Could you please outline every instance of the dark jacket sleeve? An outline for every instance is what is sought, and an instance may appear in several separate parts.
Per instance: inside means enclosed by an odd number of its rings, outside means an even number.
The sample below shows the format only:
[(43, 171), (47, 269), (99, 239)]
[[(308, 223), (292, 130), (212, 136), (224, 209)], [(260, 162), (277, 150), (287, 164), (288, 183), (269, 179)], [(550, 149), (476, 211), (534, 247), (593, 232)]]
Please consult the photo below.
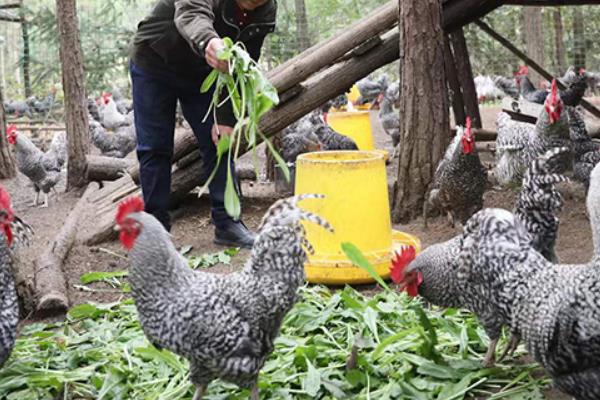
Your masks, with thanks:
[(189, 44), (192, 49), (199, 55), (204, 58), (204, 50), (208, 42), (213, 38), (218, 38), (219, 36), (214, 29), (214, 25), (216, 5), (216, 0), (175, 0), (175, 12), (174, 21), (177, 28), (181, 35)]
[[(228, 101), (216, 110), (216, 116), (217, 120), (216, 122), (220, 125), (224, 125), (233, 127), (237, 121), (234, 114), (232, 107), (231, 102)], [(261, 53), (261, 48), (263, 44), (265, 37), (257, 37), (252, 40), (245, 43), (246, 49), (253, 60), (258, 61)], [(227, 91), (225, 90), (221, 95), (221, 99), (224, 99), (227, 95)]]

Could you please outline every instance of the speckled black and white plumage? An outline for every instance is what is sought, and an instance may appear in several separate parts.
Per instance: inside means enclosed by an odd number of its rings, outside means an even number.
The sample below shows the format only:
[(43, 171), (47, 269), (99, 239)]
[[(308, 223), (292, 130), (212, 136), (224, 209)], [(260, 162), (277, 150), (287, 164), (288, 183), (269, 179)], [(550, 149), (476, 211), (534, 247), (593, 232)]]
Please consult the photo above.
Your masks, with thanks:
[(322, 122), (315, 126), (314, 132), (319, 139), (323, 146), (323, 150), (358, 150), (358, 147), (354, 140), (349, 137), (342, 134), (336, 131), (324, 122)]
[(590, 176), (591, 172), (596, 164), (600, 163), (600, 145), (592, 140), (588, 133), (585, 123), (581, 114), (576, 108), (568, 107), (567, 112), (569, 117), (570, 135), (573, 152), (573, 175), (574, 179), (583, 183), (587, 189), (589, 185)]
[(514, 79), (512, 78), (508, 78), (501, 76), (494, 76), (493, 81), (497, 88), (498, 88), (502, 91), (507, 95), (514, 98), (518, 98), (519, 94), (519, 89)]
[(532, 246), (547, 259), (552, 262), (559, 262), (554, 249), (558, 231), (559, 220), (556, 215), (563, 206), (563, 199), (554, 184), (568, 180), (562, 175), (554, 173), (558, 168), (555, 164), (562, 153), (570, 151), (566, 148), (556, 148), (550, 150), (532, 162), (526, 172), (523, 180), (523, 184), (516, 204), (514, 213), (532, 237)]
[[(600, 264), (597, 258), (584, 265), (554, 265), (532, 248), (529, 235), (516, 217), (508, 211), (496, 209), (486, 209), (476, 214), (467, 224), (462, 238), (458, 272), (458, 279), (465, 283), (465, 295), (471, 299), (473, 310), (487, 329), (500, 329), (502, 320), (510, 320), (511, 333), (522, 337), (533, 357), (545, 368), (559, 388), (579, 400), (591, 400), (600, 398)], [(599, 199), (595, 199), (592, 203), (597, 204)]]
[(258, 374), (266, 359), (273, 350), (273, 341), (278, 334), (283, 318), (297, 300), (297, 288), (304, 283), (305, 239), (301, 220), (312, 221), (332, 231), (328, 223), (319, 217), (297, 207), (298, 202), (305, 199), (323, 197), (315, 195), (303, 195), (276, 202), (265, 215), (249, 259), (241, 271), (224, 275), (191, 270), (186, 261), (176, 250), (169, 235), (155, 218), (143, 212), (132, 214), (128, 217), (138, 221), (142, 229), (129, 256), (132, 263), (129, 275), (134, 298), (143, 330), (150, 341), (156, 345), (182, 355), (190, 361), (191, 381), (202, 391), (212, 380), (220, 378), (246, 388), (256, 384)]
[(470, 216), (483, 207), (483, 196), (487, 182), (487, 171), (480, 160), (475, 146), (470, 154), (465, 154), (461, 144), (464, 128), (459, 127), (455, 137), (437, 167), (425, 211), (423, 216), (426, 218), (428, 204), (446, 214), (450, 214), (453, 222), (457, 220), (464, 224)]
[(133, 123), (129, 125), (125, 125), (117, 127), (112, 131), (107, 130), (98, 122), (90, 118), (89, 125), (91, 141), (101, 152), (104, 156), (119, 158), (124, 158), (136, 148), (136, 132)]
[(359, 98), (357, 99), (356, 104), (366, 104), (375, 100), (380, 94), (385, 92), (385, 91), (388, 86), (388, 81), (389, 79), (387, 75), (383, 74), (376, 79), (371, 79), (366, 77), (356, 82), (356, 85), (360, 94)]
[(380, 109), (378, 115), (384, 131), (391, 137), (395, 153), (400, 141), (400, 124), (399, 111), (393, 107), (399, 100), (400, 92), (399, 81), (394, 81), (386, 90), (380, 105)]

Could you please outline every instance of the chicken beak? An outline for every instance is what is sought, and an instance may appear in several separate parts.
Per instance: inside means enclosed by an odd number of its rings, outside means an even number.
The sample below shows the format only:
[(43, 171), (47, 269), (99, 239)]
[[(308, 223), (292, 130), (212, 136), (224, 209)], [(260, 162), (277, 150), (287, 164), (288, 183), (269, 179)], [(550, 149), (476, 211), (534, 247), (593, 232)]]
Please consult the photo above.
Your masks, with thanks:
[(121, 225), (117, 224), (118, 225), (115, 225), (113, 229), (118, 232), (122, 229)]

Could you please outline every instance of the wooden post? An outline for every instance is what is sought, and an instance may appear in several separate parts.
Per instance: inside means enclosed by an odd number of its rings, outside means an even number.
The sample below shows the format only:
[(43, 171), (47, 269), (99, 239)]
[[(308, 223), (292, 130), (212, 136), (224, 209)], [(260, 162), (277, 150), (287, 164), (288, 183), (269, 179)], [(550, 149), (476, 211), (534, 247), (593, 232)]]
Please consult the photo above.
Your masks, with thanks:
[(89, 135), (87, 101), (85, 91), (85, 79), (83, 63), (83, 56), (79, 33), (76, 0), (56, 0), (56, 8), (58, 24), (60, 47), (60, 57), (62, 69), (62, 78), (65, 102), (66, 129), (68, 140), (68, 157), (67, 190), (82, 187), (86, 184), (86, 155), (89, 150)]
[(460, 28), (450, 34), (450, 36), (459, 83), (461, 87), (463, 95), (463, 101), (465, 105), (466, 115), (470, 117), (472, 121), (472, 126), (478, 128), (482, 127), (481, 119), (477, 95), (467, 46), (463, 30), (464, 29)]
[(452, 107), (455, 124), (465, 126), (466, 118), (462, 91), (458, 79), (454, 57), (451, 50), (448, 37), (444, 36), (444, 65), (449, 88), (452, 93)]
[(399, 43), (402, 84), (400, 103), (401, 124), (400, 159), (392, 215), (393, 222), (404, 222), (421, 214), (427, 190), (433, 179), (435, 170), (444, 153), (450, 137), (449, 126), (446, 81), (444, 70), (444, 37), (442, 29), (441, 1), (437, 0), (399, 0), (400, 38)]
[(23, 45), (22, 60), (24, 87), (25, 98), (28, 98), (32, 96), (31, 80), (30, 73), (30, 48), (29, 31), (29, 27), (28, 23), (26, 19), (25, 12), (24, 8), (22, 4), (22, 0), (20, 0), (20, 18), (22, 33)]
[[(496, 32), (484, 22), (479, 20), (474, 23), (481, 29), (526, 63), (528, 65), (535, 70), (547, 80), (551, 81), (555, 78), (551, 74), (544, 69), (538, 64), (527, 56), (513, 45), (505, 38)], [(593, 105), (584, 99), (581, 99), (580, 105), (594, 116), (600, 119), (600, 111)], [(564, 90), (566, 87), (561, 81), (557, 79), (557, 84), (560, 89)]]
[(0, 87), (0, 179), (5, 179), (14, 177), (16, 173), (16, 169), (14, 160), (10, 151), (8, 142), (6, 136), (6, 117), (3, 100), (2, 87)]

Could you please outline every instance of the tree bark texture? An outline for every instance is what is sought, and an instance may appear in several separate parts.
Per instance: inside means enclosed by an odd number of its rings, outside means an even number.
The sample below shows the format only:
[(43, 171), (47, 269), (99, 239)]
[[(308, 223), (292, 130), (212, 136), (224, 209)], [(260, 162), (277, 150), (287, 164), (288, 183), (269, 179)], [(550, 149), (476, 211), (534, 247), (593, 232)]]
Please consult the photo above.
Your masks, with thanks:
[(432, 181), (435, 170), (448, 144), (449, 132), (448, 105), (444, 67), (444, 39), (441, 22), (442, 14), (440, 0), (399, 0), (400, 40), (400, 62), (402, 87), (400, 104), (401, 126), (400, 157), (397, 184), (395, 192), (392, 216), (394, 222), (406, 221), (421, 214), (427, 190)]
[(31, 60), (30, 53), (29, 25), (25, 17), (25, 11), (23, 7), (22, 0), (21, 3), (20, 12), (21, 26), (22, 38), (23, 42), (22, 59), (22, 63), (24, 86), (24, 90), (25, 98), (28, 98), (32, 96), (31, 80), (30, 71), (30, 64)]
[[(542, 7), (523, 7), (523, 30), (526, 52), (528, 56), (539, 64), (544, 66), (544, 41), (542, 25), (543, 25), (542, 16)], [(537, 72), (530, 70), (529, 76), (534, 85), (538, 86), (542, 78)]]
[(553, 11), (554, 39), (554, 57), (555, 67), (557, 75), (563, 75), (566, 71), (566, 54), (564, 42), (563, 38), (564, 34), (564, 29), (562, 20), (562, 16), (560, 7), (556, 7)]
[(586, 60), (586, 47), (584, 19), (583, 10), (579, 7), (572, 7), (573, 11), (573, 50), (572, 55), (573, 63), (576, 69), (585, 68)]
[(458, 28), (450, 34), (450, 39), (452, 47), (458, 80), (463, 94), (463, 101), (465, 106), (466, 116), (470, 117), (472, 121), (472, 127), (481, 128), (482, 124), (477, 96), (469, 53), (465, 38), (463, 28)]
[(0, 87), (0, 179), (10, 178), (14, 177), (16, 173), (16, 169), (14, 160), (10, 151), (8, 142), (6, 136), (6, 117), (3, 100), (2, 87)]
[(310, 47), (310, 36), (307, 16), (305, 0), (295, 0), (296, 27), (297, 46), (297, 50), (300, 52), (305, 50)]
[(68, 141), (68, 155), (67, 190), (82, 187), (86, 184), (86, 155), (89, 149), (89, 141), (87, 109), (87, 103), (85, 91), (85, 80), (83, 62), (83, 54), (81, 46), (78, 24), (78, 20), (75, 0), (56, 0), (56, 6), (58, 23), (60, 47), (60, 57), (62, 69), (62, 79), (64, 94), (66, 126)]

